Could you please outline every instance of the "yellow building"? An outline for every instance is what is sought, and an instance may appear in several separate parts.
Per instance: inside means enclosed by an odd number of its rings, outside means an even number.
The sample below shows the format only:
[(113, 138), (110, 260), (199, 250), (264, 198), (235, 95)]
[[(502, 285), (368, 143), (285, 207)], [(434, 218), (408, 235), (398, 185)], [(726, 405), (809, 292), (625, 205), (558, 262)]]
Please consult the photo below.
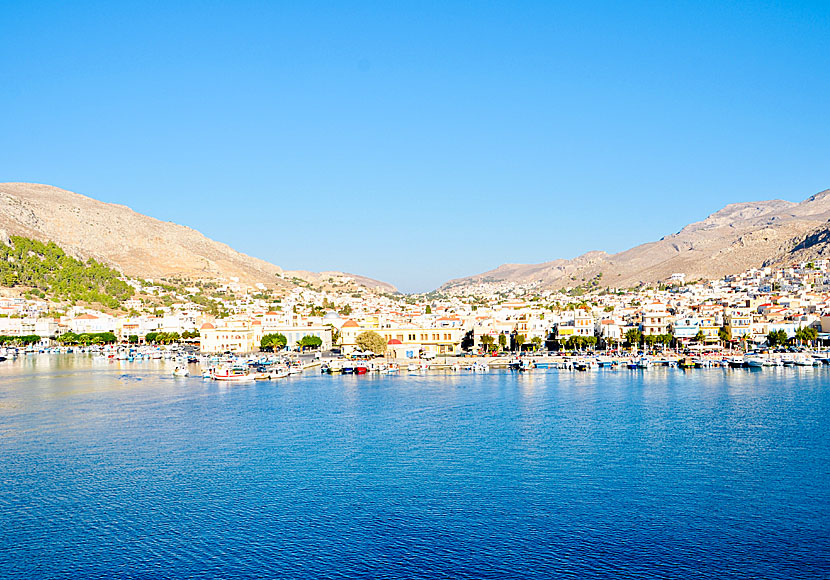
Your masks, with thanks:
[(393, 328), (375, 328), (363, 326), (352, 320), (348, 320), (341, 328), (340, 343), (343, 354), (349, 354), (358, 349), (356, 338), (363, 332), (372, 331), (384, 338), (388, 345), (391, 340), (394, 347), (389, 353), (396, 357), (402, 352), (406, 358), (416, 358), (421, 354), (439, 355), (460, 353), (460, 343), (464, 333), (464, 328), (427, 328), (412, 326)]
[(203, 324), (200, 329), (200, 350), (204, 353), (212, 354), (228, 352), (239, 353), (246, 353), (253, 352), (258, 345), (255, 340), (255, 334), (249, 321), (223, 321), (218, 327), (210, 323)]

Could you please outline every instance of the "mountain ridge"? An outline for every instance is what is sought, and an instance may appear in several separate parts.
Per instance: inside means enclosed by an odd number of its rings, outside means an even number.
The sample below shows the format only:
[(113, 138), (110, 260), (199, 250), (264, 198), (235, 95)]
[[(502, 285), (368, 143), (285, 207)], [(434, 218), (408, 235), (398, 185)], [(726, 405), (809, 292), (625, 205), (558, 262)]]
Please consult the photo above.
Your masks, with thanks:
[(677, 232), (614, 254), (594, 250), (570, 259), (560, 259), (533, 264), (504, 264), (483, 273), (450, 280), (440, 287), (444, 290), (485, 281), (505, 281), (519, 283), (538, 283), (543, 287), (555, 289), (579, 286), (601, 277), (603, 287), (628, 287), (665, 280), (675, 273), (684, 273), (687, 279), (716, 278), (770, 262), (781, 263), (794, 258), (799, 239), (822, 227), (830, 218), (830, 188), (812, 195), (800, 203), (778, 199), (730, 204), (710, 214), (702, 220), (688, 224)]
[[(295, 286), (283, 276), (294, 274), (264, 260), (238, 252), (227, 244), (211, 239), (191, 227), (140, 214), (126, 205), (103, 202), (88, 196), (44, 184), (0, 182), (0, 232), (5, 240), (10, 235), (19, 235), (44, 241), (52, 241), (74, 256), (85, 259), (90, 257), (117, 268), (125, 275), (148, 279), (176, 277), (198, 280), (227, 280), (234, 278), (249, 284), (262, 283), (270, 287), (286, 289)], [(392, 285), (360, 276), (354, 276), (362, 285), (379, 287), (392, 292), (397, 291)]]

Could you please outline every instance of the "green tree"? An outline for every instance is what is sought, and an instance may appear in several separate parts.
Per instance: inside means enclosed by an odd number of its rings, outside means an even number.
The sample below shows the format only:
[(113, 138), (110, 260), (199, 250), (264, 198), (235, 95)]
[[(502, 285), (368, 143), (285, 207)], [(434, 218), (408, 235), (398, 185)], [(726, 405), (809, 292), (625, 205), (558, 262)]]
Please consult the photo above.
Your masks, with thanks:
[(725, 325), (719, 329), (718, 334), (719, 340), (725, 345), (730, 342), (731, 334), (729, 330)]
[(361, 350), (374, 352), (376, 354), (382, 354), (386, 351), (387, 343), (385, 339), (374, 331), (364, 331), (356, 337), (355, 341), (357, 345)]
[(534, 350), (539, 350), (543, 341), (542, 341), (541, 337), (535, 336), (531, 339), (531, 341), (534, 346)]
[(78, 335), (70, 331), (56, 337), (56, 341), (63, 345), (71, 345), (78, 344)]
[(505, 334), (501, 333), (498, 337), (498, 343), (500, 350), (504, 350), (506, 348), (507, 344), (507, 337)]
[(298, 340), (298, 345), (304, 350), (307, 348), (319, 348), (322, 344), (322, 339), (317, 336), (313, 335), (304, 335), (299, 342)]
[(701, 344), (705, 341), (706, 337), (706, 335), (703, 330), (698, 330), (698, 331), (694, 337), (694, 341)]
[(782, 329), (774, 330), (769, 332), (767, 336), (767, 343), (769, 347), (773, 347), (781, 345), (786, 345), (788, 338), (787, 332)]
[(0, 282), (7, 286), (24, 286), (29, 287), (28, 293), (32, 296), (44, 297), (48, 295), (54, 300), (62, 300), (73, 303), (79, 301), (99, 304), (109, 308), (117, 308), (123, 300), (132, 297), (134, 289), (122, 279), (120, 273), (92, 259), (83, 262), (67, 255), (56, 245), (52, 242), (45, 243), (19, 236), (11, 236), (9, 244), (0, 244)]
[(265, 334), (261, 339), (260, 344), (261, 350), (280, 350), (286, 346), (287, 342), (287, 338), (281, 333), (273, 333), (269, 334)]
[(129, 335), (128, 340), (129, 343), (132, 344), (138, 344), (139, 340), (139, 339), (138, 335), (132, 334), (134, 335)]
[(465, 352), (470, 350), (474, 345), (474, 331), (469, 329), (465, 334), (460, 343), (460, 348)]
[(492, 336), (484, 334), (486, 335), (481, 335), (479, 340), (485, 351), (489, 351), (493, 350), (494, 346), (495, 340)]
[(800, 327), (796, 330), (795, 334), (795, 338), (799, 343), (800, 346), (803, 343), (811, 344), (817, 337), (817, 331), (812, 327)]
[(630, 348), (634, 348), (642, 342), (643, 338), (642, 332), (639, 329), (633, 328), (625, 331), (625, 339)]
[(425, 310), (425, 314), (432, 314), (432, 310), (430, 305), (427, 305)]
[(526, 342), (526, 338), (524, 334), (517, 334), (515, 338), (515, 342), (517, 350), (521, 350), (522, 345)]

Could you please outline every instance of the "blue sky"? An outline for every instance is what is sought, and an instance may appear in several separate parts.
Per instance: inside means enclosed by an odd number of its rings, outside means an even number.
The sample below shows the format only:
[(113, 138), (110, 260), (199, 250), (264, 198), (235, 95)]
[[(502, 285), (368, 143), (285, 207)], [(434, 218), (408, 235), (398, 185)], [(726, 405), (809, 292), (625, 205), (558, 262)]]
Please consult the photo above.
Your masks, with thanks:
[(305, 2), (5, 2), (0, 3), (0, 180), (48, 183), (192, 227), (239, 250), (291, 269), (351, 271), (389, 281), (406, 291), (428, 290), (451, 278), (481, 272), (506, 262), (538, 262), (600, 249), (616, 251), (656, 239), (733, 202), (777, 198), (797, 201), (830, 186), (830, 7), (827, 2)]

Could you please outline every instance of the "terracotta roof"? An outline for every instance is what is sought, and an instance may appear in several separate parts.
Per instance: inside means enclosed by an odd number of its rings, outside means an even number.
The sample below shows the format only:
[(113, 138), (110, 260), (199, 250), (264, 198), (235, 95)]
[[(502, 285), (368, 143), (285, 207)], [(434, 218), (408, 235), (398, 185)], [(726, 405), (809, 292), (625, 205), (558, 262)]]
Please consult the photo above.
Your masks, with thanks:
[(215, 328), (213, 324), (209, 323), (204, 323), (200, 328), (200, 330), (209, 329), (213, 329)]
[(84, 314), (75, 318), (77, 319), (75, 320), (96, 320), (99, 318), (90, 314)]
[(342, 328), (350, 328), (359, 327), (359, 326), (355, 321), (350, 319), (343, 324)]
[(390, 339), (387, 344), (390, 345), (401, 345), (402, 343), (400, 340), (396, 339)]

